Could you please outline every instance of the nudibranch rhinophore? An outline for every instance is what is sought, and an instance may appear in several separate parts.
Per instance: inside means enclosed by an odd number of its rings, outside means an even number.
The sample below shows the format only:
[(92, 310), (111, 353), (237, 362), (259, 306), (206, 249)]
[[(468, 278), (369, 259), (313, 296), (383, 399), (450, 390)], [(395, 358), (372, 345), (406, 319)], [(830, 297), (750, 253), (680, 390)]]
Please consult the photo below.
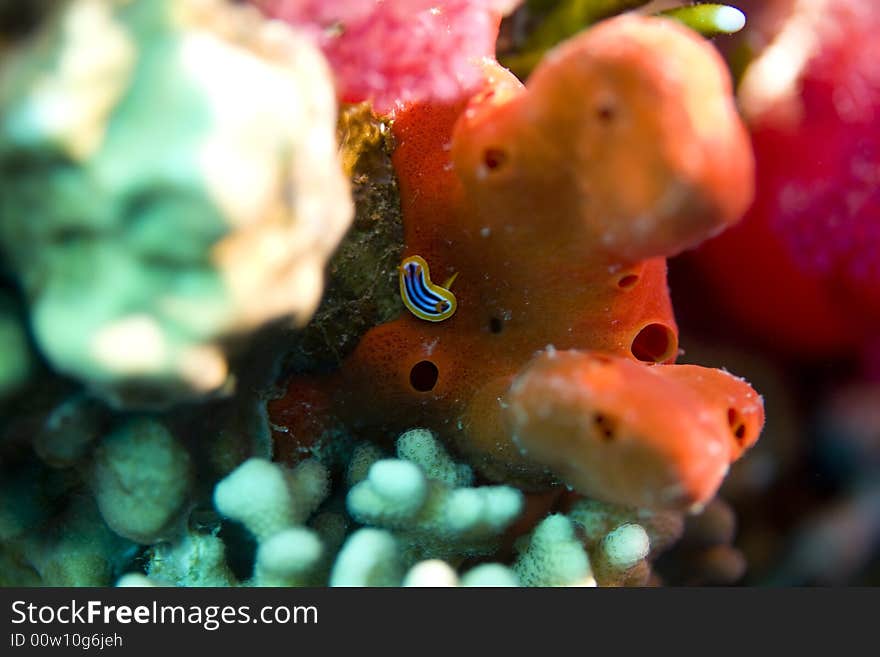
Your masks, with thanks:
[(430, 312), (429, 288), (427, 262), (444, 278), (460, 272), (455, 314), (437, 322), (409, 313), (370, 330), (336, 373), (292, 379), (286, 396), (269, 403), (278, 460), (295, 460), (305, 447), (331, 437), (340, 424), (359, 437), (378, 440), (412, 426), (428, 426), (456, 448), (487, 478), (538, 491), (561, 481), (580, 493), (612, 503), (684, 510), (712, 498), (731, 462), (758, 438), (763, 420), (762, 400), (748, 385), (725, 371), (673, 364), (678, 352), (678, 336), (667, 287), (665, 258), (695, 245), (738, 220), (752, 199), (753, 163), (749, 140), (735, 108), (727, 68), (713, 47), (696, 34), (669, 19), (626, 16), (605, 21), (552, 51), (524, 85), (495, 62), (483, 63), (481, 88), (456, 102), (413, 104), (398, 111), (393, 128), (396, 144), (393, 160), (399, 181), (408, 259), (417, 287), (401, 289), (412, 301), (424, 292)]

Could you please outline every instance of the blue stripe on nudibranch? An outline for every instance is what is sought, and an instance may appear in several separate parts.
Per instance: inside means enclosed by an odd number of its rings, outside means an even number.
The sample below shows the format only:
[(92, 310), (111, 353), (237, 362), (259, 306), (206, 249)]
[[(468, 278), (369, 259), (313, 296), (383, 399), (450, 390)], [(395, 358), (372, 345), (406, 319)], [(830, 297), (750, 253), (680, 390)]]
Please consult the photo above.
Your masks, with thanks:
[(410, 273), (407, 277), (407, 290), (414, 305), (418, 306), (421, 311), (428, 313), (432, 313), (436, 311), (437, 304), (443, 300), (441, 296), (431, 293), (425, 282), (420, 270), (414, 272), (410, 269)]
[(412, 288), (422, 305), (429, 310), (437, 308), (438, 304), (444, 301), (443, 297), (431, 292), (429, 287), (430, 281), (425, 279), (424, 271), (420, 271), (418, 280), (412, 280)]
[(408, 268), (409, 272), (406, 278), (407, 291), (411, 302), (423, 312), (428, 314), (435, 313), (437, 305), (443, 299), (436, 295), (432, 295), (426, 286), (423, 273), (419, 270), (414, 272), (412, 268)]
[(406, 288), (410, 302), (421, 311), (429, 314), (435, 311), (435, 307), (436, 302), (432, 303), (430, 300), (426, 299), (418, 292), (415, 282), (411, 276), (406, 277)]
[[(410, 296), (414, 301), (414, 302), (427, 308), (430, 308), (431, 300), (421, 293), (415, 279), (419, 272), (419, 270), (412, 266), (407, 267), (407, 288)], [(424, 281), (420, 279), (419, 283), (424, 288)]]
[(457, 301), (453, 293), (449, 290), (431, 282), (428, 265), (424, 259), (419, 256), (410, 256), (404, 260), (400, 268), (400, 290), (403, 301), (407, 308), (416, 316), (427, 321), (438, 322), (447, 319), (453, 315), (457, 306)]

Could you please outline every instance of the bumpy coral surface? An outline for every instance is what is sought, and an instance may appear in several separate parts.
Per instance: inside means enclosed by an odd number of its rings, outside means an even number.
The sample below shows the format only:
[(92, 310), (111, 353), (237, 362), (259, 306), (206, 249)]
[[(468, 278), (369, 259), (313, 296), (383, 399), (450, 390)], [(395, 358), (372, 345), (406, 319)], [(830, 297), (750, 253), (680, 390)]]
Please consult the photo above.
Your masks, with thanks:
[[(526, 496), (511, 486), (471, 486), (474, 474), (468, 465), (453, 460), (429, 430), (413, 428), (397, 438), (395, 458), (390, 458), (374, 445), (363, 442), (348, 455), (346, 508), (356, 524), (336, 510), (336, 501), (327, 498), (330, 471), (316, 459), (306, 459), (294, 468), (253, 457), (216, 484), (213, 504), (223, 516), (242, 525), (257, 543), (250, 573), (233, 574), (217, 524), (189, 528), (170, 541), (157, 543), (145, 553), (146, 575), (131, 571), (116, 582), (121, 586), (176, 585), (219, 586), (251, 585), (258, 586), (597, 586), (644, 585), (652, 574), (652, 563), (682, 533), (683, 515), (672, 511), (653, 512), (577, 498), (565, 499), (559, 512), (548, 515), (546, 508), (526, 526), (512, 526)], [(499, 558), (510, 563), (486, 562), (485, 558)]]
[(773, 41), (747, 71), (739, 91), (755, 145), (758, 184), (756, 202), (741, 225), (703, 247), (700, 261), (733, 316), (744, 318), (745, 327), (772, 342), (775, 347), (810, 357), (854, 349), (875, 337), (880, 329), (880, 122), (880, 82), (876, 70), (880, 52), (880, 5), (853, 0), (827, 1), (797, 1)]
[(213, 392), (227, 381), (230, 340), (286, 315), (305, 323), (320, 300), (324, 263), (350, 223), (352, 209), (346, 181), (336, 156), (334, 91), (326, 61), (310, 43), (251, 9), (234, 8), (218, 1), (116, 3), (99, 0), (67, 2), (39, 37), (4, 57), (0, 88), (0, 248), (8, 270), (25, 293), (36, 343), (52, 366), (122, 404), (162, 402)]
[(725, 372), (673, 365), (679, 347), (666, 282), (665, 258), (692, 246), (736, 221), (751, 201), (752, 163), (747, 137), (734, 109), (726, 69), (715, 51), (694, 33), (668, 20), (627, 16), (609, 20), (552, 51), (525, 86), (494, 62), (484, 62), (482, 91), (467, 100), (413, 104), (396, 113), (394, 163), (399, 178), (406, 236), (406, 254), (425, 259), (436, 282), (455, 276), (456, 313), (444, 322), (426, 322), (408, 313), (367, 333), (340, 371), (322, 378), (294, 378), (285, 397), (270, 404), (278, 459), (294, 460), (344, 426), (375, 440), (417, 423), (441, 433), (488, 478), (537, 490), (558, 479), (582, 493), (619, 504), (685, 508), (704, 502), (714, 494), (729, 464), (756, 439), (763, 421), (762, 403), (752, 389)]
[(518, 4), (520, 0), (338, 0), (331, 2), (320, 0), (252, 0), (270, 15), (286, 20), (310, 33), (325, 53), (336, 75), (341, 99), (347, 102), (370, 100), (378, 112), (389, 113), (400, 103), (430, 99), (451, 100), (480, 81), (472, 60), (493, 56), (500, 17)]

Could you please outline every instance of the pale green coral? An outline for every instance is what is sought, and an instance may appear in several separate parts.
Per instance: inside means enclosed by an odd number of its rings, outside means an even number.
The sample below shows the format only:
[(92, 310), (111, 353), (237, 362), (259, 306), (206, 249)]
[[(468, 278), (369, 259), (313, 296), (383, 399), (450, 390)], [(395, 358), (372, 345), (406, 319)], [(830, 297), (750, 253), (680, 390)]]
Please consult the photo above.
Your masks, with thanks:
[(397, 439), (396, 450), (398, 458), (410, 461), (418, 465), (424, 472), (428, 479), (434, 480), (452, 486), (470, 486), (473, 482), (473, 472), (470, 466), (464, 463), (455, 462), (428, 429), (418, 428), (404, 433)]
[(644, 528), (636, 524), (628, 523), (619, 526), (603, 538), (601, 548), (611, 566), (620, 570), (627, 570), (648, 555), (650, 548), (648, 535)]
[(434, 559), (420, 562), (414, 565), (407, 573), (401, 586), (411, 587), (515, 587), (520, 585), (516, 576), (511, 569), (501, 564), (493, 563), (482, 564), (471, 569), (460, 577), (453, 567), (444, 561)]
[(457, 466), (430, 432), (407, 432), (398, 441), (398, 453), (412, 459), (386, 459), (373, 462), (365, 478), (350, 489), (347, 499), (348, 510), (357, 521), (391, 530), (399, 541), (405, 562), (412, 563), (423, 559), (438, 558), (454, 559), (491, 553), (497, 549), (500, 536), (521, 511), (523, 499), (520, 490), (507, 486), (468, 487), (472, 477), (469, 468)]
[(146, 545), (167, 538), (179, 532), (175, 524), (179, 522), (188, 502), (192, 480), (190, 458), (186, 449), (178, 443), (165, 426), (153, 419), (136, 418), (127, 421), (105, 437), (94, 453), (90, 480), (99, 507), (106, 522), (117, 534)]
[[(329, 493), (329, 474), (325, 467), (315, 460), (305, 460), (293, 470), (262, 459), (248, 459), (215, 487), (214, 502), (220, 513), (243, 524), (258, 541), (258, 546), (252, 584), (264, 586), (300, 586), (317, 583), (322, 571), (324, 549), (319, 533), (303, 526)], [(332, 536), (334, 529), (332, 521), (326, 521), (326, 535)]]
[(281, 531), (303, 524), (325, 498), (329, 490), (328, 471), (315, 460), (307, 460), (292, 470), (266, 460), (253, 458), (246, 461), (217, 485), (214, 494), (214, 501), (219, 513), (243, 524), (258, 541), (265, 541)]
[(486, 563), (475, 567), (463, 574), (460, 579), (460, 585), (466, 587), (516, 587), (522, 585), (513, 570), (501, 564), (493, 563)]
[(565, 515), (555, 514), (546, 518), (539, 524), (528, 538), (521, 543), (519, 556), (512, 567), (523, 586), (595, 586), (588, 555), (581, 542), (576, 535), (573, 523)]
[(263, 20), (257, 12), (215, 0), (139, 0), (129, 3), (71, 0), (36, 38), (3, 57), (0, 84), (0, 252), (25, 297), (36, 344), (55, 369), (78, 379), (117, 405), (153, 405), (220, 392), (229, 382), (230, 341), (284, 316), (303, 324), (315, 309), (321, 294), (324, 264), (351, 222), (352, 202), (337, 155), (335, 91), (327, 65), (314, 47), (278, 23)]
[(346, 472), (346, 482), (349, 487), (353, 487), (360, 482), (366, 479), (372, 465), (383, 458), (383, 452), (379, 447), (371, 443), (360, 443), (354, 447)]
[(343, 546), (334, 564), (330, 577), (329, 586), (387, 587), (400, 585), (403, 577), (403, 569), (396, 540), (389, 531), (371, 528), (363, 528), (353, 533)]
[(93, 499), (74, 470), (53, 470), (37, 460), (32, 452), (17, 450), (11, 440), (15, 434), (0, 434), (0, 444), (4, 449), (0, 457), (0, 586), (70, 586), (77, 585), (100, 586), (109, 584), (136, 547), (110, 531), (100, 514)]
[(275, 534), (260, 544), (257, 552), (254, 579), (254, 584), (260, 586), (304, 586), (314, 583), (314, 574), (322, 558), (323, 546), (317, 533), (309, 529), (301, 527), (291, 527)]
[(428, 494), (429, 484), (423, 472), (413, 463), (401, 460), (384, 459), (376, 462), (371, 466), (365, 479), (352, 488), (347, 499), (349, 511), (355, 519), (366, 524), (380, 524), (391, 527), (400, 527), (411, 524), (417, 513), (424, 507)]
[(157, 582), (140, 573), (127, 573), (117, 580), (115, 586), (120, 587), (152, 587), (159, 586)]
[(576, 502), (567, 514), (581, 529), (585, 544), (591, 549), (595, 547), (610, 533), (622, 525), (633, 524), (641, 526), (645, 531), (649, 540), (651, 556), (655, 556), (673, 544), (682, 534), (685, 517), (680, 512), (642, 509), (621, 506), (585, 498)]
[(402, 586), (407, 587), (453, 587), (459, 585), (459, 578), (454, 568), (444, 561), (437, 559), (430, 559), (416, 563), (410, 568), (403, 579)]
[(676, 541), (682, 534), (684, 519), (682, 514), (670, 511), (656, 511), (618, 506), (594, 500), (582, 499), (573, 505), (568, 515), (578, 528), (583, 542), (591, 557), (595, 577), (601, 586), (643, 585), (647, 583), (651, 572), (650, 561)]
[[(345, 502), (351, 518), (341, 513), (341, 498), (330, 493), (331, 470), (315, 459), (308, 459), (291, 468), (259, 458), (250, 458), (219, 482), (214, 489), (214, 505), (223, 516), (240, 524), (257, 540), (251, 575), (240, 579), (232, 576), (219, 523), (207, 532), (188, 531), (173, 541), (154, 545), (149, 552), (148, 581), (157, 584), (219, 586), (249, 585), (266, 586), (404, 586), (417, 587), (580, 586), (645, 584), (650, 573), (650, 560), (680, 534), (682, 518), (679, 514), (632, 509), (584, 499), (575, 502), (566, 514), (552, 513), (515, 541), (513, 563), (469, 563), (467, 558), (502, 555), (511, 544), (504, 531), (518, 518), (524, 501), (521, 491), (503, 486), (474, 486), (471, 468), (454, 460), (431, 431), (416, 429), (401, 434), (396, 444), (398, 459), (383, 458), (383, 450), (367, 442), (353, 448), (344, 477), (349, 488)], [(141, 586), (143, 578), (121, 583)]]

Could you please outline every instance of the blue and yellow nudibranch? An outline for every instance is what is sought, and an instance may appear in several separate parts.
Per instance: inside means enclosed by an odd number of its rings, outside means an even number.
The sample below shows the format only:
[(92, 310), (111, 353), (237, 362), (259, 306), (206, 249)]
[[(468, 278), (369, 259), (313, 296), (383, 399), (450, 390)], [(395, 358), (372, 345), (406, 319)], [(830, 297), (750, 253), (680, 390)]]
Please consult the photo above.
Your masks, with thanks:
[(405, 258), (399, 269), (400, 291), (403, 302), (413, 314), (421, 319), (432, 322), (439, 322), (447, 319), (455, 313), (457, 306), (456, 296), (448, 289), (452, 284), (458, 274), (454, 275), (441, 287), (431, 282), (428, 264), (423, 258), (417, 255)]

